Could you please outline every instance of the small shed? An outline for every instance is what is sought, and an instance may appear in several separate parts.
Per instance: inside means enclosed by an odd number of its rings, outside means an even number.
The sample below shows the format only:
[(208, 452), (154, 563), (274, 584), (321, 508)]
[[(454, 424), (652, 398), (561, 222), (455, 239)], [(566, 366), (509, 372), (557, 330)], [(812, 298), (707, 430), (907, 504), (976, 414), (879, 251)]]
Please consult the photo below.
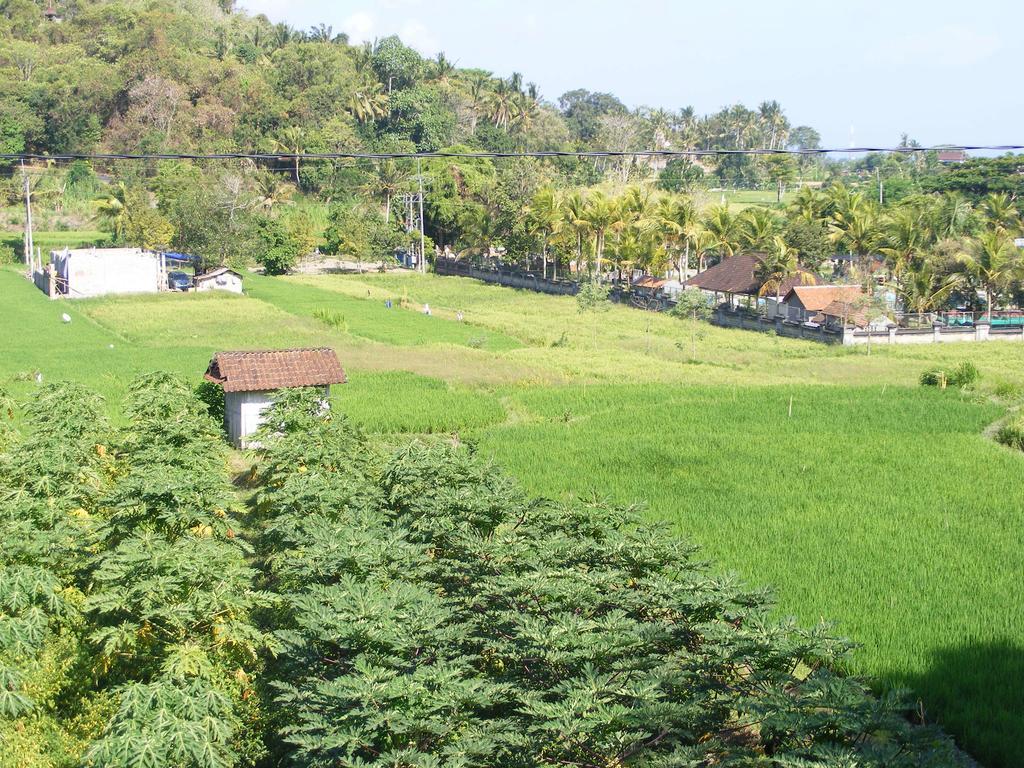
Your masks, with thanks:
[(331, 384), (346, 383), (346, 376), (334, 350), (327, 348), (305, 348), (281, 350), (228, 351), (215, 354), (205, 374), (206, 379), (221, 386), (225, 395), (224, 427), (232, 443), (243, 448), (250, 446), (248, 439), (264, 422), (263, 414), (272, 401), (274, 391), (286, 388), (316, 387), (322, 390), (326, 405)]
[(789, 320), (796, 322), (804, 322), (810, 319), (834, 302), (841, 302), (852, 303), (865, 296), (860, 286), (854, 285), (799, 285), (793, 287), (785, 294), (782, 302)]
[(194, 291), (222, 290), (242, 294), (242, 274), (226, 267), (221, 267), (196, 276), (194, 280)]
[(51, 252), (51, 263), (47, 272), (36, 279), (36, 284), (53, 298), (84, 298), (115, 294), (154, 293), (163, 289), (166, 283), (166, 268), (161, 256), (136, 248), (95, 248), (67, 249)]

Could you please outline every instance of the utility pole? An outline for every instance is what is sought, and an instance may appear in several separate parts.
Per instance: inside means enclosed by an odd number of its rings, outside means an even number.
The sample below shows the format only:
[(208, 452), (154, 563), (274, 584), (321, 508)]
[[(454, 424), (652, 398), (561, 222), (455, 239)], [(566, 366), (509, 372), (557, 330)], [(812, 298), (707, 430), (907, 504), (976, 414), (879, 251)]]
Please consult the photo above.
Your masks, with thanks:
[[(31, 191), (28, 176), (25, 170), (24, 161), (23, 159), (21, 163), (26, 211), (26, 219), (23, 248), (24, 246), (24, 257), (26, 264), (31, 265), (34, 260), (35, 252), (33, 238), (33, 228), (31, 208)], [(32, 267), (29, 266), (28, 272), (30, 279), (32, 274)]]
[(423, 178), (421, 168), (421, 160), (417, 156), (418, 197), (419, 211), (420, 250), (420, 269), (421, 273), (426, 273), (426, 268), (425, 239), (424, 230), (425, 226), (424, 221), (423, 186)]
[(884, 199), (883, 184), (880, 177), (880, 169), (876, 167), (876, 178), (878, 186), (879, 204), (881, 207), (884, 203)]

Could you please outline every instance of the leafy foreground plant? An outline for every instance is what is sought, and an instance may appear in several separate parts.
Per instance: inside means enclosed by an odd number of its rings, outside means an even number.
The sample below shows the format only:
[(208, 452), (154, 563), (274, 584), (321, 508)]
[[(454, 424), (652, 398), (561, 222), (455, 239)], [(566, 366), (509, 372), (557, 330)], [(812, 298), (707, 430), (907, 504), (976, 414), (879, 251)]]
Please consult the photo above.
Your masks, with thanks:
[(259, 675), (259, 653), (265, 646), (263, 634), (250, 623), (253, 610), (267, 601), (252, 588), (255, 573), (246, 560), (248, 548), (237, 535), (231, 512), (233, 493), (226, 479), (224, 450), (216, 424), (206, 414), (202, 403), (183, 381), (163, 373), (138, 378), (129, 388), (125, 410), (130, 423), (118, 448), (113, 489), (103, 501), (102, 548), (91, 575), (94, 588), (84, 604), (93, 629), (89, 638), (98, 656), (96, 673), (102, 687), (115, 695), (118, 705), (103, 732), (84, 757), (87, 763), (99, 766), (191, 766), (210, 768), (253, 763), (262, 753), (261, 714), (252, 681)]
[(82, 388), (74, 385), (45, 386), (24, 412), (32, 428), (23, 439), (6, 423), (14, 412), (12, 403), (0, 396), (0, 536), (4, 545), (0, 560), (0, 766), (55, 765), (74, 758), (81, 746), (74, 734), (74, 715), (61, 708), (61, 700), (82, 694), (86, 650), (81, 640), (83, 624), (80, 609), (82, 594), (76, 586), (91, 536), (89, 513), (103, 484), (103, 451), (100, 439), (106, 428), (101, 400)]
[(743, 589), (731, 578), (714, 576), (689, 548), (660, 529), (640, 525), (632, 513), (594, 502), (565, 505), (530, 499), (494, 468), (449, 445), (413, 443), (389, 455), (375, 454), (345, 420), (322, 416), (316, 395), (289, 393), (276, 404), (261, 443), (265, 445), (257, 510), (264, 524), (258, 546), (269, 586), (283, 597), (275, 620), (283, 650), (268, 673), (277, 680), (280, 723), (275, 755), (285, 763), (308, 766), (763, 765), (949, 766), (967, 762), (941, 733), (910, 724), (899, 692), (874, 699), (862, 682), (838, 673), (850, 646), (821, 627), (810, 630), (768, 620), (768, 595)]

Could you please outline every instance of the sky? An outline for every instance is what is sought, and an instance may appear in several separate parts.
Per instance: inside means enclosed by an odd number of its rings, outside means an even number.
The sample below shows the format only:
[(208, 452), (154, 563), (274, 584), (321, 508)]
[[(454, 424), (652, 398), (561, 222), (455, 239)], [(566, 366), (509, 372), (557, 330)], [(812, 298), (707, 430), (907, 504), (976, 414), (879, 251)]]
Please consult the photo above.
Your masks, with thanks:
[(536, 82), (544, 98), (554, 103), (561, 93), (577, 88), (613, 93), (630, 107), (645, 106), (677, 109), (691, 104), (701, 115), (738, 102), (754, 109), (762, 100), (779, 100), (792, 125), (808, 124), (820, 131), (825, 147), (895, 146), (904, 132), (922, 144), (1024, 144), (1024, 68), (1020, 59), (1024, 37), (1024, 3), (1019, 0), (867, 0), (677, 1), (656, 0), (240, 0), (245, 9), (304, 29), (323, 22), (357, 42), (395, 34), (427, 56), (442, 51), (459, 66), (483, 68), (503, 77), (521, 71), (525, 82)]

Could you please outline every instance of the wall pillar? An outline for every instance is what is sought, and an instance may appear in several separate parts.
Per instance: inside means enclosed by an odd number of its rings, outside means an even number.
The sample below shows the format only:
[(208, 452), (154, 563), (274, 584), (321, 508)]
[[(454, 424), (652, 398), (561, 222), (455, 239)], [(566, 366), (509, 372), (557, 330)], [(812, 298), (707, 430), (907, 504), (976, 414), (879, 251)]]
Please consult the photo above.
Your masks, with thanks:
[(941, 341), (941, 335), (942, 323), (936, 322), (933, 325), (933, 342), (937, 343)]
[(982, 322), (975, 325), (975, 341), (987, 341), (989, 337), (990, 324), (986, 322)]
[(897, 326), (894, 324), (890, 324), (887, 326), (888, 334), (888, 343), (892, 345), (896, 344), (896, 340)]
[(854, 328), (845, 324), (842, 329), (842, 344), (845, 346), (850, 346), (854, 345)]

